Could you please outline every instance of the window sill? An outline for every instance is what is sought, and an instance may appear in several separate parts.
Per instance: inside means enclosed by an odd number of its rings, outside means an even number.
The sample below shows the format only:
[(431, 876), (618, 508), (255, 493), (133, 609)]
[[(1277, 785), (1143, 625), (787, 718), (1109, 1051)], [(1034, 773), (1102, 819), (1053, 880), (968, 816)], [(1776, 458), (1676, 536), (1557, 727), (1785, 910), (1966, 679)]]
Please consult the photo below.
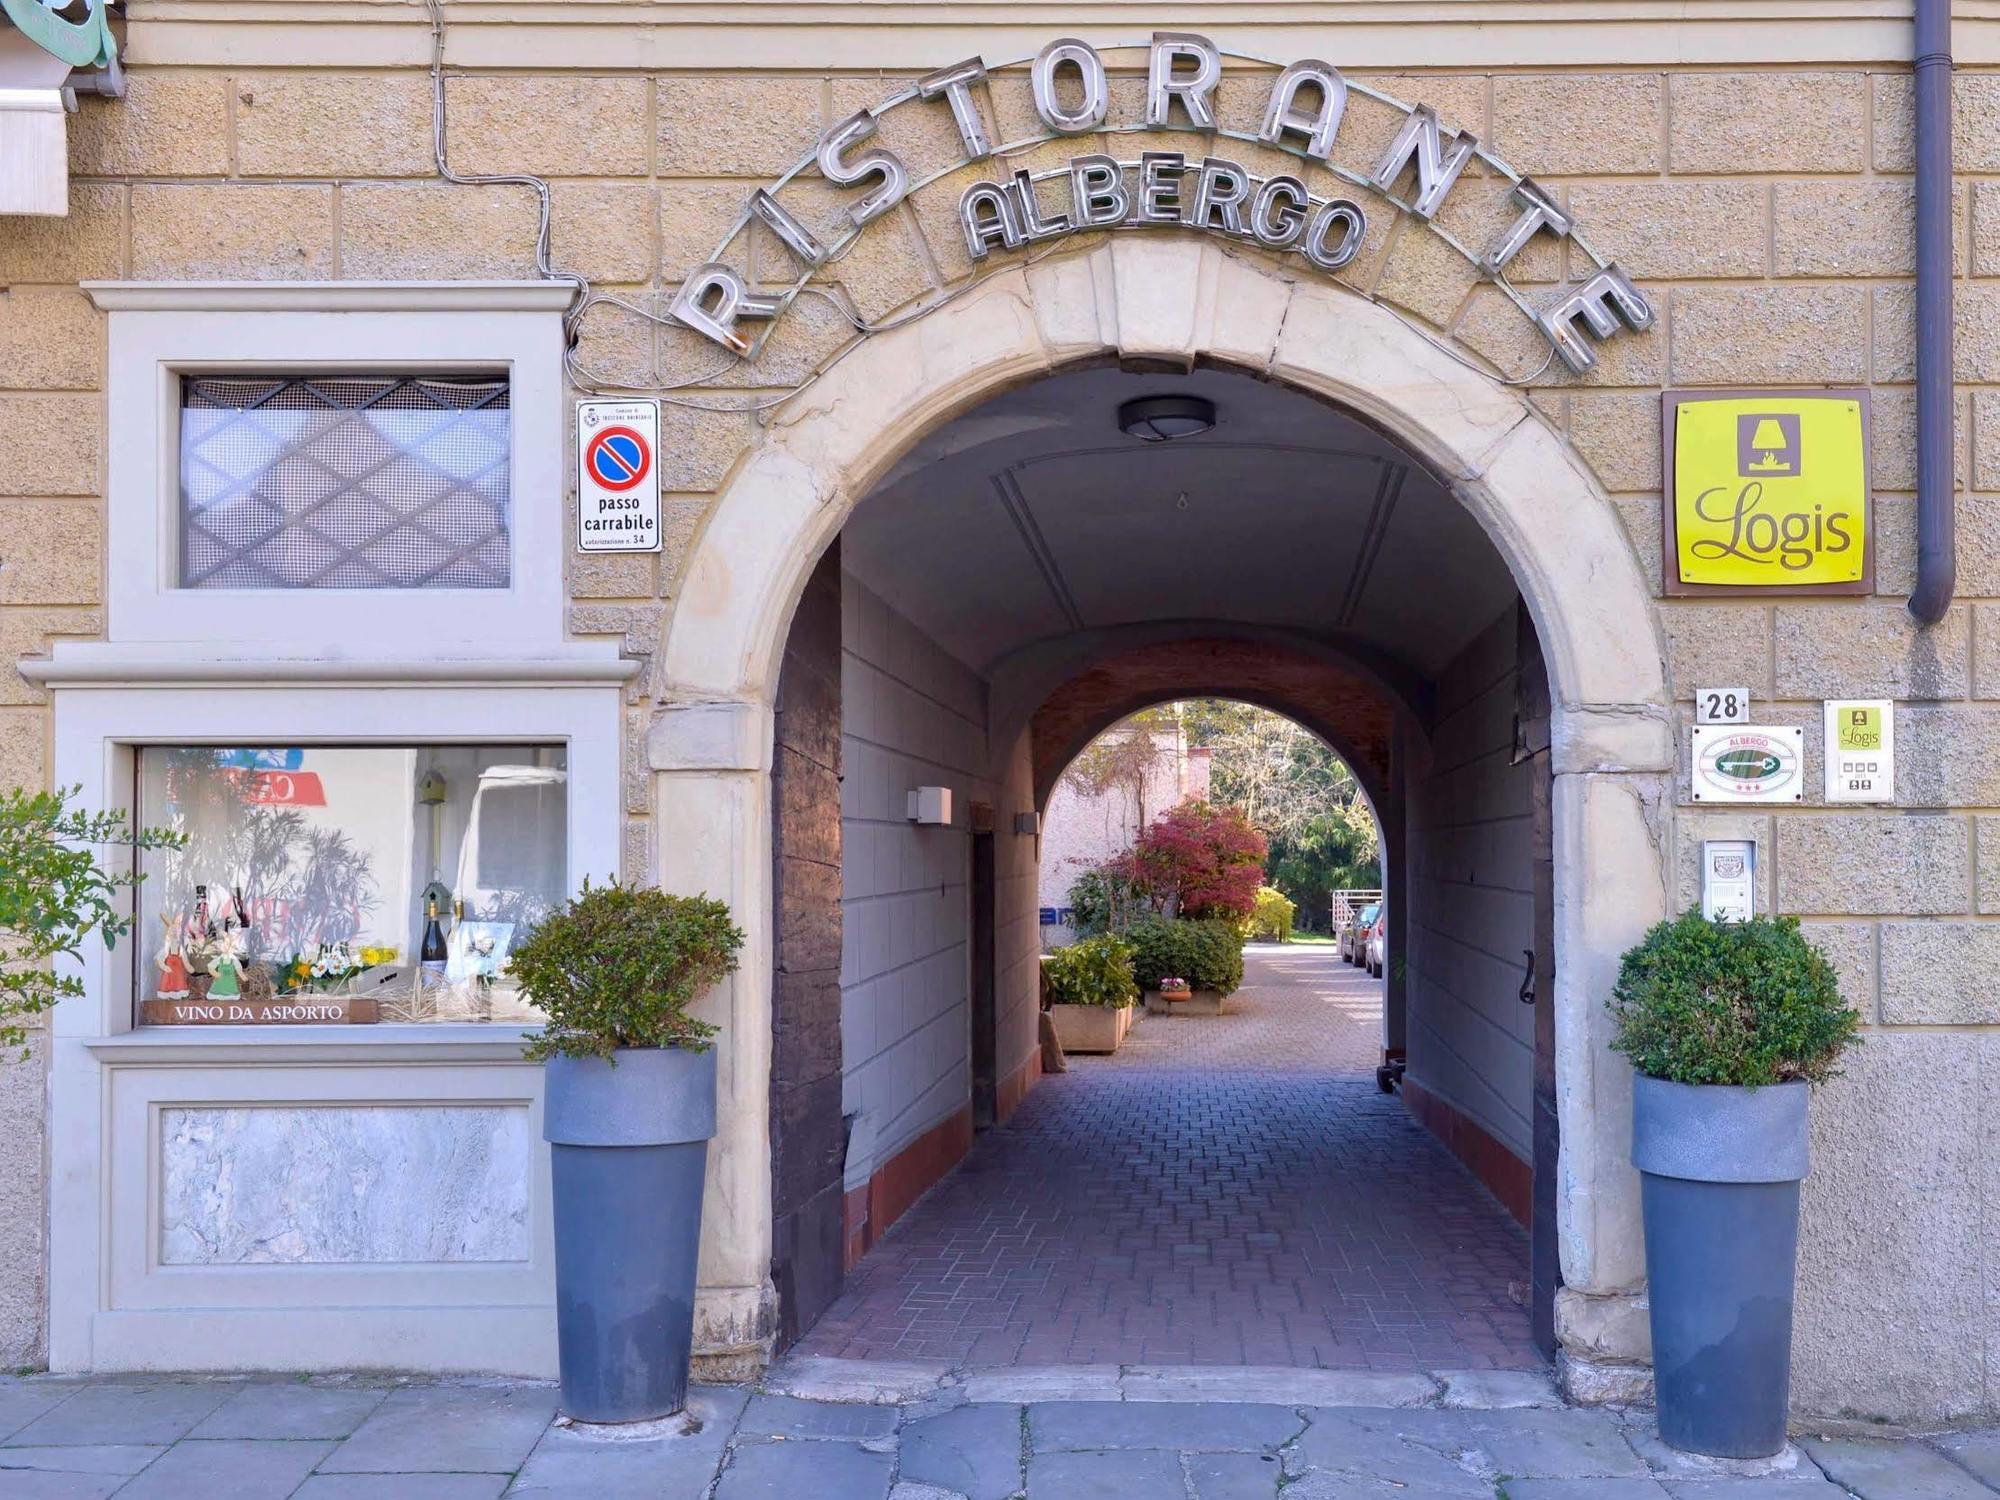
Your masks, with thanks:
[(307, 652), (229, 655), (204, 646), (142, 648), (113, 643), (60, 641), (48, 658), (22, 660), (17, 667), (24, 679), (49, 687), (165, 686), (187, 684), (275, 685), (336, 684), (351, 686), (395, 685), (416, 682), (489, 686), (614, 685), (630, 680), (642, 663), (619, 655), (615, 642), (573, 642), (554, 652), (528, 654), (341, 657)]
[(531, 1066), (522, 1054), (524, 1042), (539, 1033), (540, 1027), (505, 1024), (459, 1023), (417, 1024), (389, 1023), (373, 1025), (282, 1026), (228, 1025), (147, 1027), (116, 1035), (81, 1039), (81, 1045), (101, 1063), (161, 1066), (216, 1063), (235, 1064), (425, 1062), (486, 1062)]

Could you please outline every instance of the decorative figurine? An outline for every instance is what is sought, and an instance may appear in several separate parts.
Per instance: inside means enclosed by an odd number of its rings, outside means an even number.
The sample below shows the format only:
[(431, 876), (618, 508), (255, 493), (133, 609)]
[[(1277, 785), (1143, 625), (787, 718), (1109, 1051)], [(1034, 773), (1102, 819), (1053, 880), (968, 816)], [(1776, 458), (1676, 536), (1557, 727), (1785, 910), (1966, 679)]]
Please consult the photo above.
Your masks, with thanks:
[(162, 951), (158, 963), (160, 975), (155, 994), (157, 999), (171, 1001), (187, 999), (189, 995), (188, 972), (180, 950), (182, 922), (177, 914), (162, 913), (160, 919), (164, 930)]
[(244, 963), (240, 950), (241, 944), (240, 929), (226, 925), (215, 941), (215, 950), (209, 964), (214, 977), (207, 992), (212, 999), (235, 999), (241, 996), (241, 981)]

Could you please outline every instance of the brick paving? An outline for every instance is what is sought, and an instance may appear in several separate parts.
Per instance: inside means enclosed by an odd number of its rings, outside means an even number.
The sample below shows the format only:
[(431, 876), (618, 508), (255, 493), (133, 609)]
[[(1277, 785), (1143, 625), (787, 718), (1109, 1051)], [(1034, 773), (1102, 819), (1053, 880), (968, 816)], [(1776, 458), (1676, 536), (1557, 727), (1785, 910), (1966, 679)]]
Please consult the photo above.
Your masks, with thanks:
[(846, 1289), (798, 1347), (798, 1354), (871, 1359), (935, 1358), (965, 1367), (1058, 1364), (1207, 1364), (1413, 1370), (1539, 1367), (1526, 1312), (1527, 1238), (1495, 1200), (1376, 1084), (1381, 986), (1322, 946), (1249, 949), (1245, 985), (1222, 1018), (1147, 1017), (1113, 1058), (1071, 1058), (1069, 1073), (1043, 1079), (1008, 1123), (982, 1135), (963, 1164), (907, 1213), (850, 1275)]

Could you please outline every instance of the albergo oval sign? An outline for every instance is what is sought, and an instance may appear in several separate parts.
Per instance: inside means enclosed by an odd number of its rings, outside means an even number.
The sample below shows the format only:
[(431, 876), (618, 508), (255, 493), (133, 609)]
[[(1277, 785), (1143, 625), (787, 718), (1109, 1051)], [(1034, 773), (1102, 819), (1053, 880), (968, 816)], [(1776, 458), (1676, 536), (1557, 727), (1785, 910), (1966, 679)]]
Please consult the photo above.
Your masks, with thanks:
[(1792, 727), (1766, 727), (1696, 726), (1693, 731), (1693, 799), (1698, 802), (1796, 802), (1803, 799), (1803, 730)]
[[(1429, 104), (1408, 105), (1345, 77), (1328, 62), (1304, 58), (1275, 71), (1254, 133), (1225, 129), (1217, 110), (1226, 52), (1204, 36), (1162, 30), (1145, 45), (1144, 113), (1132, 122), (1111, 120), (1112, 79), (1100, 50), (1074, 37), (1052, 41), (1031, 60), (991, 67), (977, 56), (929, 74), (901, 92), (830, 127), (809, 157), (751, 197), (710, 261), (686, 274), (669, 310), (672, 319), (740, 357), (755, 357), (771, 329), (813, 277), (846, 254), (859, 235), (917, 190), (968, 165), (997, 158), (995, 172), (961, 190), (956, 225), (973, 264), (1085, 231), (1169, 227), (1194, 230), (1297, 257), (1319, 272), (1332, 274), (1352, 262), (1367, 236), (1367, 209), (1349, 192), (1314, 193), (1296, 172), (1257, 173), (1227, 154), (1144, 149), (1134, 154), (1080, 153), (1063, 165), (1034, 171), (1007, 166), (1007, 159), (1038, 143), (1066, 137), (1190, 131), (1285, 152), (1330, 174), (1341, 187), (1382, 200), (1426, 223), (1532, 320), (1568, 369), (1581, 373), (1597, 363), (1592, 343), (1653, 325), (1654, 309), (1623, 271), (1591, 249), (1550, 193), (1481, 146), (1471, 132), (1446, 127)], [(1473, 162), (1510, 184), (1506, 218), (1483, 245), (1465, 244), (1435, 221), (1466, 168)], [(962, 156), (922, 180), (879, 137), (882, 117), (905, 107), (947, 114)], [(1594, 270), (1541, 306), (1531, 303), (1506, 278), (1511, 263), (1541, 236), (1571, 242)], [(1402, 123), (1370, 170), (1360, 172), (1333, 159), (1351, 95), (1372, 99), (1403, 114)], [(1038, 133), (996, 145), (985, 101), (993, 75), (1025, 66)], [(807, 170), (846, 194), (836, 232), (822, 235), (778, 196)], [(753, 224), (770, 233), (790, 261), (791, 285), (762, 272), (755, 287), (733, 247)], [(862, 333), (872, 325), (849, 313)]]

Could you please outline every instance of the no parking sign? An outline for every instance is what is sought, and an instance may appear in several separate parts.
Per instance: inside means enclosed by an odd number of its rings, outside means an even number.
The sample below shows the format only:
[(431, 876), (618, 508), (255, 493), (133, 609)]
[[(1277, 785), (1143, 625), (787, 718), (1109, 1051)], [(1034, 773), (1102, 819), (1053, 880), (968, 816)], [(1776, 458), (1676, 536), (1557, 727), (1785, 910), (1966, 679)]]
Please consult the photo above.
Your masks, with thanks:
[(661, 540), (657, 452), (659, 421), (657, 400), (582, 400), (577, 409), (579, 551), (590, 552), (644, 552), (660, 550)]

